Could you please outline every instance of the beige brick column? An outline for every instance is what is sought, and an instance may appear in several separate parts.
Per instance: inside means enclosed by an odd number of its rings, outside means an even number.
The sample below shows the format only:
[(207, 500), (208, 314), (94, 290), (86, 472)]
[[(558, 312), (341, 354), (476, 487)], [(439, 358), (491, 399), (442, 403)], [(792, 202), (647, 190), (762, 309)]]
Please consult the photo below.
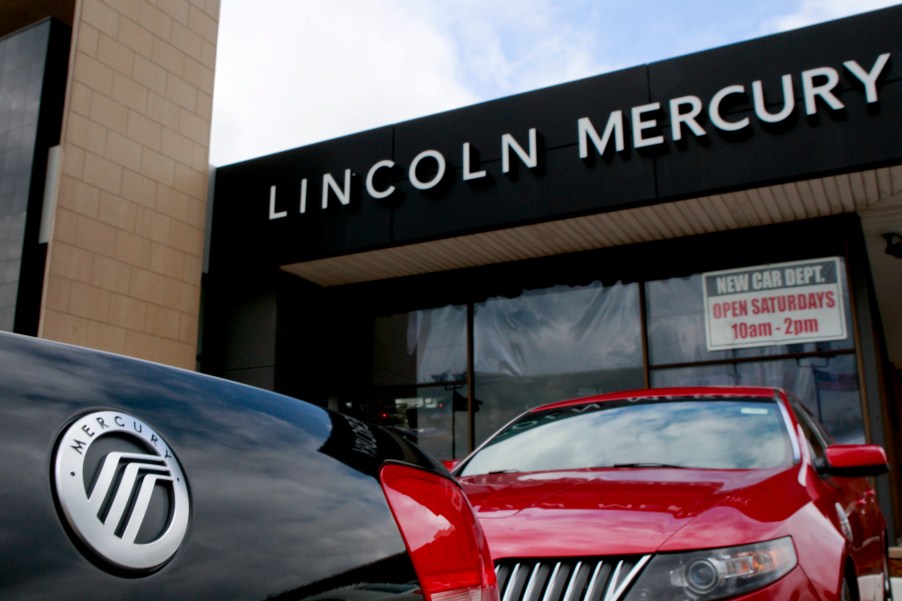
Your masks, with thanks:
[(68, 86), (61, 144), (61, 165), (53, 228), (49, 244), (39, 336), (194, 369), (195, 364), (209, 164), (208, 160), (219, 5), (219, 0), (79, 0), (76, 6)]

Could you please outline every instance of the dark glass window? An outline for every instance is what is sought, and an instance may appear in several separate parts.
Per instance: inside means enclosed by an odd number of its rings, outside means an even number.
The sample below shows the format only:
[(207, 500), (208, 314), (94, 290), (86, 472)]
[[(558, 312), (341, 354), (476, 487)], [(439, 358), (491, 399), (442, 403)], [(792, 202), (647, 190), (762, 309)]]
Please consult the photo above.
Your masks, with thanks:
[[(775, 345), (738, 349), (731, 351), (709, 351), (706, 347), (705, 314), (701, 273), (688, 276), (648, 282), (646, 286), (649, 340), (649, 357), (651, 365), (664, 365), (783, 355), (793, 353), (821, 353), (836, 350), (851, 350), (853, 346), (852, 336), (848, 335), (845, 339), (813, 343), (786, 345)], [(848, 291), (843, 277), (843, 291), (846, 323), (850, 323)], [(851, 328), (847, 326), (846, 331), (851, 332)]]
[(561, 286), (527, 292), (515, 298), (494, 297), (476, 306), (474, 320), (476, 397), (481, 403), (476, 421), (476, 439), (481, 440), (523, 411), (547, 402), (643, 386), (640, 303), (638, 284), (616, 284), (608, 287), (596, 282), (582, 287)]
[[(651, 386), (704, 385), (761, 385), (785, 388), (800, 398), (834, 438), (843, 442), (864, 442), (865, 435), (857, 366), (852, 334), (847, 335), (845, 339), (785, 345), (775, 345), (720, 351), (707, 351), (701, 273), (688, 276), (648, 282), (646, 286), (650, 380)], [(842, 272), (841, 285), (845, 310), (846, 332), (852, 332), (848, 286)]]
[(807, 407), (798, 402), (793, 399), (793, 407), (797, 417), (804, 436), (813, 457), (818, 460), (824, 460), (826, 453), (826, 447), (830, 444), (830, 440), (825, 432), (823, 432), (817, 422), (812, 417)]
[(467, 379), (466, 306), (447, 306), (442, 308), (419, 310), (376, 318), (374, 322), (373, 377), (375, 399), (370, 399), (360, 408), (366, 417), (384, 426), (397, 429), (437, 456), (445, 458), (459, 456), (467, 452)]
[(377, 385), (390, 385), (431, 384), (438, 382), (451, 382), (466, 379), (466, 306), (447, 306), (440, 308), (415, 311), (375, 318), (373, 374), (373, 382)]
[[(464, 457), (471, 442), (476, 445), (524, 411), (549, 402), (636, 388), (693, 385), (763, 385), (783, 388), (795, 394), (838, 442), (862, 442), (865, 437), (857, 361), (852, 335), (836, 340), (708, 351), (701, 273), (644, 282), (604, 284), (598, 281), (579, 286), (560, 285), (524, 291), (518, 296), (495, 296), (469, 306), (456, 304), (375, 318), (373, 380), (377, 402), (369, 404), (369, 417), (403, 430), (440, 458)], [(841, 273), (847, 333), (852, 332), (848, 287)], [(472, 311), (472, 348), (468, 348), (468, 311)], [(471, 430), (468, 393), (472, 379), (473, 417)]]
[(19, 289), (31, 177), (36, 144), (41, 94), (48, 39), (47, 26), (36, 26), (0, 39), (0, 330), (12, 331), (14, 327), (17, 296)]
[[(515, 298), (496, 297), (474, 306), (475, 440), (481, 440), (527, 408), (559, 399), (643, 386), (640, 304), (637, 284), (620, 284), (604, 287), (599, 282), (579, 287), (558, 286), (546, 289), (527, 291)], [(467, 307), (449, 306), (375, 318), (373, 378), (378, 401), (369, 408), (370, 417), (406, 432), (439, 457), (463, 456), (467, 451), (469, 415), (467, 353)]]

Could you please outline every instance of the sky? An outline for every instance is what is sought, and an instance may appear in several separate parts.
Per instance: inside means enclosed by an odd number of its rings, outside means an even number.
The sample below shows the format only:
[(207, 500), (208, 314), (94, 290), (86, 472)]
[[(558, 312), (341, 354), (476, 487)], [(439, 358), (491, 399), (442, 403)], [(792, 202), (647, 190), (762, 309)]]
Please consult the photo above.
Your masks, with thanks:
[(210, 163), (220, 166), (490, 100), (738, 42), (902, 3), (898, 0), (221, 0), (211, 139)]

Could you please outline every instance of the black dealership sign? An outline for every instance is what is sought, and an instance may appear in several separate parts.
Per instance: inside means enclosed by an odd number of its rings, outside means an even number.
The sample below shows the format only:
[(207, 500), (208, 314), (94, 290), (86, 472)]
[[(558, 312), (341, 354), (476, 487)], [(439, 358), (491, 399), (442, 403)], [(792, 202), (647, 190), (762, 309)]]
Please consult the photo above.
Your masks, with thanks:
[(902, 125), (902, 7), (895, 7), (843, 20), (596, 77), (423, 118), (220, 168), (215, 183), (212, 270), (241, 263), (277, 265), (566, 217), (602, 212), (738, 189), (899, 163)]

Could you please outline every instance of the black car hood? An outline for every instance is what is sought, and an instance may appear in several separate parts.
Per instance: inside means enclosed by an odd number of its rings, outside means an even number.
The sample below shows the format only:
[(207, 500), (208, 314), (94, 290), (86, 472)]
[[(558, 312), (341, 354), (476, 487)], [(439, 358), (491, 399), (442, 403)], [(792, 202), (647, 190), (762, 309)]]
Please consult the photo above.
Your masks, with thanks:
[[(0, 433), (4, 446), (4, 461), (0, 465), (0, 497), (5, 518), (0, 541), (0, 596), (4, 599), (185, 599), (248, 600), (272, 598), (291, 590), (293, 599), (347, 585), (367, 582), (374, 575), (385, 584), (411, 582), (414, 573), (376, 473), (384, 460), (394, 459), (444, 471), (440, 465), (401, 439), (353, 418), (259, 389), (141, 361), (5, 334), (0, 335)], [(124, 573), (92, 555), (66, 522), (54, 495), (53, 458), (65, 430), (81, 417), (101, 410), (140, 420), (156, 431), (179, 461), (190, 493), (190, 524), (176, 555), (160, 568), (147, 572)]]

